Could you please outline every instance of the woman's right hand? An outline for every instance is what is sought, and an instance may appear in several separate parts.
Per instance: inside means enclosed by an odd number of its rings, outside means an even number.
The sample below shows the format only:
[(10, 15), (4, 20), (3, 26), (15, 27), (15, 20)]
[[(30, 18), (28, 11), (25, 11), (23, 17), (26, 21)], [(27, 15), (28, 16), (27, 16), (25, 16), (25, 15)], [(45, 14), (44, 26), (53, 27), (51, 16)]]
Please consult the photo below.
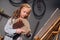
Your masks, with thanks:
[(25, 30), (18, 28), (17, 30), (16, 28), (16, 33), (21, 34), (19, 33), (24, 33), (25, 31)]

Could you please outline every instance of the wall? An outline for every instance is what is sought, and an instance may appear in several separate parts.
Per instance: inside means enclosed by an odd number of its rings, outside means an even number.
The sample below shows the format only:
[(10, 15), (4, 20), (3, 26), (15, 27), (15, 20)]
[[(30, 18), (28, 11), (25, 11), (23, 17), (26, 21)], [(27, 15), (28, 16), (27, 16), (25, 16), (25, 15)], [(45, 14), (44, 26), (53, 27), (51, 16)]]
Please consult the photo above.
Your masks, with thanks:
[[(38, 29), (36, 33), (38, 32), (43, 25), (51, 15), (54, 11), (56, 8), (54, 5), (55, 1), (53, 0), (44, 0), (46, 4), (46, 8), (47, 8), (44, 16), (40, 21), (40, 23)], [(14, 10), (18, 8), (13, 6), (8, 2), (10, 1), (6, 0), (0, 0), (0, 7), (4, 9), (4, 13), (10, 16), (11, 16)], [(33, 33), (36, 26), (38, 20), (36, 19), (35, 18), (33, 14), (33, 12), (31, 12), (31, 14), (29, 18), (29, 20), (31, 27), (32, 33)], [(4, 27), (8, 19), (3, 17), (3, 18), (0, 22), (0, 34), (4, 36)], [(32, 4), (31, 3), (31, 5), (32, 5)]]

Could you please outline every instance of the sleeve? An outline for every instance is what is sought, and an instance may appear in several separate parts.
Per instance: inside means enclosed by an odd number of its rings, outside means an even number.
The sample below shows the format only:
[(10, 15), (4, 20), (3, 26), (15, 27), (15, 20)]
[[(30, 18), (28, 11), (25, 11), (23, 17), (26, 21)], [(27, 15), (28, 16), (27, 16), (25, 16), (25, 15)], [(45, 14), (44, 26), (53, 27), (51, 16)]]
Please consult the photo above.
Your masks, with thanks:
[(6, 24), (4, 28), (4, 31), (9, 34), (13, 34), (16, 33), (16, 29), (14, 29), (12, 28), (12, 24), (9, 23), (11, 23), (11, 19), (9, 19)]

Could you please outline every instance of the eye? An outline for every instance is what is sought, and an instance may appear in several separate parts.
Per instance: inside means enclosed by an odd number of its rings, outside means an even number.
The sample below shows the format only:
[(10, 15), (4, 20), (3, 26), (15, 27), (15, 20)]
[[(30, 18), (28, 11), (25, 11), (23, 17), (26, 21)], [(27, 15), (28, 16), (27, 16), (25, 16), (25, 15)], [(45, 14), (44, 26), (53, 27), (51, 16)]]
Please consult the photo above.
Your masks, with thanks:
[(23, 12), (26, 13), (26, 11)]

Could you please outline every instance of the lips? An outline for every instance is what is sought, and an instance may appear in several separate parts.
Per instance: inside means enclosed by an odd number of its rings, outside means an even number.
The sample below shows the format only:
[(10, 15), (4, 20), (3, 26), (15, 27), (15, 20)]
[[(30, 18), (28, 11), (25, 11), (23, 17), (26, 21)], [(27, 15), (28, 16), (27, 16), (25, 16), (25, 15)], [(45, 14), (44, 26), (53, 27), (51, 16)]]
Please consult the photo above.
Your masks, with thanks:
[(25, 18), (29, 17), (27, 16), (23, 17)]

